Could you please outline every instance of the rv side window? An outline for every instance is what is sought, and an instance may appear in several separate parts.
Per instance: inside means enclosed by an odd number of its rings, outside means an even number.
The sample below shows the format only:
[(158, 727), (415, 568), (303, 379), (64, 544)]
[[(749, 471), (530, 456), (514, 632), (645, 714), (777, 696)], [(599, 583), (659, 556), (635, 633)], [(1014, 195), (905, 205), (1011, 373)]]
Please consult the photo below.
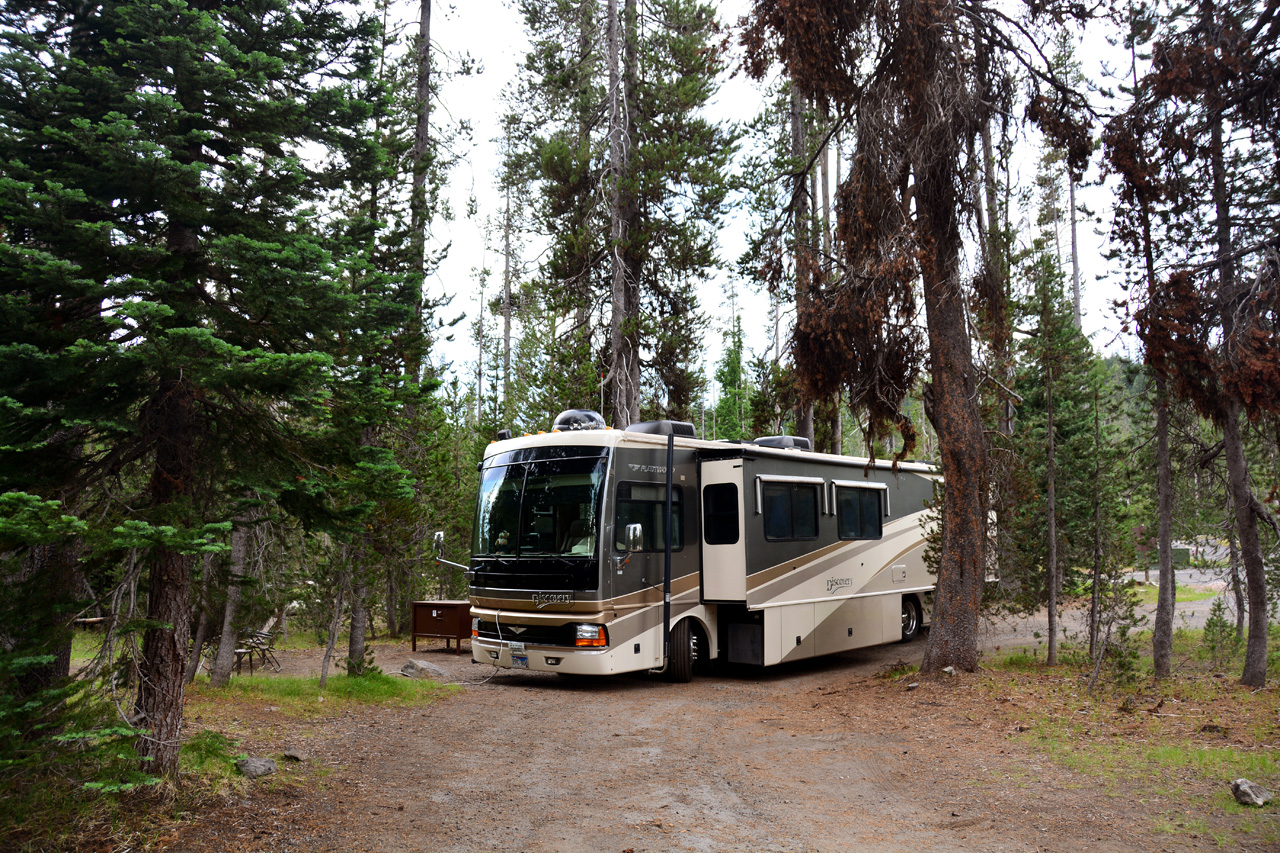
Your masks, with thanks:
[[(623, 482), (618, 484), (615, 523), (615, 548), (619, 551), (626, 551), (625, 532), (627, 524), (641, 524), (643, 529), (643, 551), (662, 551), (666, 548), (665, 525), (665, 484)], [(682, 522), (682, 487), (673, 485), (672, 498), (672, 550), (679, 550), (683, 547)]]
[(780, 540), (812, 539), (817, 537), (818, 523), (818, 489), (816, 485), (789, 483), (763, 483), (761, 492), (765, 535), (768, 540)]
[(838, 521), (838, 531), (840, 539), (879, 539), (882, 534), (882, 498), (879, 490), (860, 488), (845, 488), (837, 487), (835, 491), (836, 512)]
[(738, 487), (733, 483), (720, 483), (706, 486), (703, 491), (704, 527), (705, 542), (710, 545), (728, 545), (737, 543), (740, 535), (739, 520)]

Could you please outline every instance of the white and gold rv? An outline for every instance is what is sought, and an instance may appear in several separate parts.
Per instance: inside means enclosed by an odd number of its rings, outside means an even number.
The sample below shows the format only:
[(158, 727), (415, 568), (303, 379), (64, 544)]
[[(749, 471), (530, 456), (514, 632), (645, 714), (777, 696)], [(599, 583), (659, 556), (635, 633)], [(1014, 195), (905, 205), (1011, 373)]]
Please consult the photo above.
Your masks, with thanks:
[(686, 680), (715, 659), (762, 666), (911, 638), (927, 623), (935, 581), (924, 565), (924, 514), (940, 476), (932, 466), (910, 463), (892, 470), (890, 463), (810, 452), (804, 440), (780, 435), (745, 443), (697, 440), (692, 425), (670, 421), (646, 422), (621, 430), (605, 429), (599, 414), (574, 410), (560, 415), (552, 432), (493, 442), (483, 459), (470, 570), (473, 660), (500, 666), (575, 674), (602, 674), (661, 669), (674, 680)]

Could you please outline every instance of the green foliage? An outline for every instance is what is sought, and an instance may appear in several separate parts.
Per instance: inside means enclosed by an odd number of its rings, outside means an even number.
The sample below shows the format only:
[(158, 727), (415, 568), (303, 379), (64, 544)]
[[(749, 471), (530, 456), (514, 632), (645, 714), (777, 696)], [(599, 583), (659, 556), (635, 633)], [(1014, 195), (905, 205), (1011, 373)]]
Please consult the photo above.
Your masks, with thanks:
[(1204, 626), (1202, 638), (1202, 649), (1211, 662), (1212, 666), (1216, 668), (1239, 651), (1240, 643), (1233, 624), (1226, 618), (1226, 605), (1224, 597), (1219, 597), (1214, 600)]
[(207, 729), (198, 732), (184, 741), (180, 757), (181, 764), (184, 772), (227, 779), (231, 778), (235, 770), (235, 761), (242, 757), (243, 753), (238, 751), (239, 742), (217, 731)]
[(1126, 577), (1113, 574), (1102, 579), (1100, 586), (1099, 638), (1090, 685), (1096, 684), (1099, 675), (1106, 669), (1117, 683), (1126, 685), (1134, 683), (1141, 674), (1142, 645), (1135, 631), (1146, 623), (1148, 617), (1137, 613), (1137, 597), (1132, 584)]
[(703, 437), (715, 439), (738, 440), (751, 438), (749, 431), (750, 402), (752, 391), (745, 374), (743, 335), (741, 317), (735, 314), (731, 326), (725, 334), (725, 351), (715, 373), (715, 379), (719, 386), (719, 398), (716, 404), (713, 423), (715, 428), (714, 435), (709, 431)]
[(349, 704), (380, 705), (391, 707), (413, 707), (434, 701), (448, 694), (450, 690), (432, 682), (416, 680), (377, 671), (363, 677), (340, 675), (330, 677), (324, 689), (320, 689), (318, 677), (305, 678), (285, 676), (238, 676), (230, 681), (228, 687), (215, 690), (203, 679), (198, 679), (189, 690), (191, 704), (197, 709), (227, 702), (267, 703), (279, 706), (284, 714), (301, 717), (327, 716), (339, 712)]
[(610, 287), (614, 264), (623, 263), (637, 297), (622, 326), (644, 352), (641, 402), (642, 416), (690, 419), (703, 385), (697, 366), (705, 322), (694, 284), (718, 266), (715, 229), (725, 212), (736, 132), (709, 120), (705, 113), (724, 63), (713, 6), (691, 0), (644, 0), (641, 17), (664, 22), (658, 27), (619, 24), (619, 31), (633, 33), (635, 66), (625, 118), (633, 138), (628, 148), (630, 168), (617, 187), (631, 201), (630, 229), (624, 245), (611, 246), (607, 204), (615, 178), (601, 166), (608, 160), (608, 114), (606, 24), (598, 4), (528, 2), (518, 3), (531, 41), (516, 88), (507, 96), (513, 108), (505, 128), (507, 150), (502, 185), (520, 189), (515, 195), (530, 198), (521, 228), (548, 240), (545, 258), (531, 277), (533, 288), (521, 288), (517, 319), (519, 336), (536, 336), (542, 349), (521, 373), (521, 391), (536, 400), (537, 430), (563, 408), (601, 408), (600, 382), (610, 369), (607, 313), (597, 308), (612, 299)]

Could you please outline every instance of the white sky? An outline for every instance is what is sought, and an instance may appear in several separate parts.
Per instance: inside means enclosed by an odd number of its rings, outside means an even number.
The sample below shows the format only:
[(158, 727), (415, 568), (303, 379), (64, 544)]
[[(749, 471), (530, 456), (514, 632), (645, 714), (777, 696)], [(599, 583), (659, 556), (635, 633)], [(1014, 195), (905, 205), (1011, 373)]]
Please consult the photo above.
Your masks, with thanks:
[[(486, 291), (490, 298), (501, 285), (502, 260), (500, 242), (487, 246), (483, 233), (486, 217), (498, 218), (502, 201), (494, 186), (501, 159), (494, 140), (499, 136), (503, 89), (512, 81), (527, 44), (520, 15), (504, 0), (468, 0), (448, 5), (435, 0), (431, 31), (434, 49), (449, 56), (467, 52), (480, 61), (484, 73), (454, 80), (445, 87), (433, 123), (445, 115), (471, 121), (472, 139), (446, 190), (457, 219), (433, 225), (437, 245), (451, 244), (448, 257), (428, 283), (429, 295), (453, 295), (448, 317), (464, 312), (468, 318), (454, 329), (454, 342), (437, 342), (434, 350), (468, 381), (473, 377), (476, 352), (470, 338), (470, 325), (479, 308), (479, 269), (486, 266), (492, 271)], [(710, 376), (722, 351), (721, 332), (731, 320), (729, 292), (735, 290), (749, 350), (760, 351), (772, 345), (768, 298), (751, 282), (735, 280), (734, 263), (745, 246), (744, 224), (730, 219), (721, 233), (721, 257), (727, 268), (706, 283), (701, 292), (702, 309), (713, 319), (704, 348), (704, 372)], [(1085, 329), (1099, 349), (1134, 352), (1129, 339), (1115, 340), (1120, 324), (1107, 304), (1119, 290), (1110, 278), (1104, 256), (1105, 238), (1098, 235), (1094, 224), (1082, 221), (1079, 226)], [(759, 88), (739, 75), (726, 82), (709, 111), (712, 118), (750, 120), (763, 106)], [(1095, 79), (1099, 58), (1112, 52), (1100, 35), (1091, 35), (1079, 48), (1086, 75)], [(1108, 221), (1111, 202), (1106, 188), (1085, 188), (1079, 194), (1079, 200)], [(748, 0), (719, 0), (722, 23), (733, 24), (748, 4)], [(1038, 153), (1032, 139), (1019, 147), (1027, 155), (1019, 170), (1029, 183)], [(404, 7), (405, 21), (416, 17), (417, 3)], [(476, 214), (467, 217), (470, 198), (475, 197)]]

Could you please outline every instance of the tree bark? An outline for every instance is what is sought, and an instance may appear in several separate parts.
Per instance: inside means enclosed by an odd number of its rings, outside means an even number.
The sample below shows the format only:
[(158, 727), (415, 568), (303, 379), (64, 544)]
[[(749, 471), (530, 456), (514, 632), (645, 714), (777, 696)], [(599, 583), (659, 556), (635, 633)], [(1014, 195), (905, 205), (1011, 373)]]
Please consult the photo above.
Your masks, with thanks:
[(938, 437), (945, 488), (940, 558), (931, 632), (921, 669), (925, 673), (935, 673), (950, 665), (967, 672), (977, 669), (977, 628), (984, 581), (988, 493), (985, 439), (979, 412), (959, 263), (959, 231), (956, 209), (950, 198), (953, 172), (935, 162), (917, 173), (917, 201), (920, 233), (932, 239), (932, 251), (922, 266), (933, 392), (932, 418)]
[[(242, 533), (238, 535), (238, 528), (233, 530), (231, 560), (227, 590), (218, 649), (210, 672), (210, 687), (224, 687), (228, 684), (235, 659), (235, 651), (238, 645), (236, 626), (242, 592), (245, 550), (247, 537)], [(237, 549), (241, 551), (237, 563)]]
[(213, 564), (213, 556), (207, 553), (202, 559), (200, 590), (196, 598), (196, 605), (198, 609), (195, 632), (192, 641), (190, 654), (184, 675), (184, 684), (190, 685), (198, 672), (202, 650), (207, 639), (210, 622), (208, 602), (207, 598), (210, 584), (209, 579)]
[[(144, 634), (140, 665), (140, 681), (135, 701), (135, 718), (147, 734), (140, 737), (138, 748), (143, 770), (172, 780), (177, 777), (185, 685), (183, 681), (190, 642), (190, 556), (163, 545), (156, 545), (151, 552), (147, 617), (152, 626)], [(189, 498), (194, 465), (193, 450), (196, 426), (194, 412), (195, 392), (189, 382), (182, 378), (163, 378), (150, 403), (148, 418), (158, 441), (149, 489), (153, 506), (166, 509)]]
[(635, 86), (636, 32), (637, 22), (635, 0), (625, 0), (621, 28), (617, 12), (617, 0), (608, 0), (608, 23), (610, 86), (610, 168), (612, 180), (610, 212), (611, 296), (610, 347), (612, 380), (610, 397), (614, 424), (622, 429), (639, 419), (639, 395), (640, 373), (638, 277), (641, 261), (631, 244), (637, 211), (632, 184), (631, 159), (635, 141), (635, 111), (637, 107)]
[(512, 224), (511, 211), (511, 189), (508, 184), (505, 191), (505, 204), (503, 226), (504, 256), (503, 287), (503, 371), (502, 404), (503, 423), (507, 423), (511, 416), (511, 337), (512, 315), (512, 284), (511, 239)]
[(1081, 296), (1080, 269), (1078, 255), (1077, 214), (1075, 192), (1075, 179), (1068, 168), (1067, 179), (1069, 191), (1071, 256), (1072, 278), (1073, 312), (1074, 325), (1077, 330), (1082, 330)]
[(1176, 593), (1176, 580), (1172, 565), (1172, 533), (1173, 495), (1172, 467), (1169, 443), (1169, 424), (1167, 380), (1157, 372), (1155, 377), (1156, 395), (1156, 438), (1158, 518), (1157, 546), (1158, 556), (1158, 586), (1157, 606), (1153, 630), (1153, 667), (1156, 678), (1164, 678), (1171, 675), (1172, 636)]
[[(340, 572), (336, 585), (333, 615), (330, 622), (326, 649), (322, 658), (319, 682), (321, 690), (326, 686), (329, 667), (339, 632), (345, 603), (344, 598), (348, 580), (348, 570), (345, 566)], [(343, 546), (342, 558), (345, 564), (347, 548)]]
[(1057, 510), (1056, 493), (1056, 432), (1054, 402), (1054, 357), (1049, 340), (1049, 303), (1046, 284), (1042, 282), (1041, 289), (1042, 308), (1041, 323), (1041, 343), (1044, 348), (1046, 407), (1046, 478), (1047, 548), (1046, 571), (1048, 587), (1048, 639), (1047, 664), (1054, 667), (1057, 663), (1059, 623), (1058, 600), (1059, 586)]
[[(803, 118), (804, 110), (804, 101), (794, 83), (791, 90), (790, 107), (791, 154), (795, 174), (792, 191), (794, 255), (796, 282), (796, 306), (798, 315), (806, 309), (810, 297), (812, 269), (812, 254), (810, 250), (810, 200), (808, 175), (801, 167), (806, 161), (806, 137)], [(814, 404), (812, 400), (801, 400), (797, 412), (796, 434), (808, 439), (812, 447), (815, 438), (814, 415)]]
[(235, 519), (231, 534), (228, 574), (228, 584), (218, 651), (211, 669), (210, 687), (225, 687), (229, 682), (239, 638), (239, 620), (240, 604), (243, 599), (243, 587), (250, 575), (249, 554), (254, 522), (259, 517), (257, 512), (250, 511), (239, 514)]
[(396, 637), (400, 635), (401, 631), (399, 620), (400, 596), (398, 566), (395, 565), (395, 561), (388, 561), (386, 568), (386, 597), (385, 608), (387, 623), (387, 632), (389, 636)]
[[(1248, 635), (1241, 683), (1256, 688), (1265, 686), (1267, 666), (1268, 620), (1266, 577), (1255, 512), (1255, 506), (1241, 432), (1241, 415), (1245, 406), (1235, 393), (1225, 393), (1223, 403), (1223, 438), (1229, 486), (1233, 504), (1248, 597)], [(1237, 337), (1250, 330), (1238, 328), (1236, 321), (1236, 278), (1232, 251), (1230, 202), (1227, 193), (1222, 115), (1214, 115), (1211, 131), (1211, 162), (1219, 270), (1219, 301), (1223, 332), (1223, 357), (1232, 365), (1236, 364)]]
[(1266, 685), (1268, 612), (1266, 596), (1266, 577), (1244, 450), (1240, 429), (1240, 404), (1233, 398), (1228, 398), (1224, 406), (1226, 410), (1223, 426), (1224, 450), (1239, 542), (1241, 558), (1244, 567), (1248, 604), (1248, 635), (1241, 683), (1257, 689)]
[(1100, 584), (1103, 568), (1103, 548), (1102, 535), (1103, 527), (1101, 490), (1103, 480), (1100, 419), (1100, 399), (1095, 385), (1094, 394), (1094, 436), (1095, 440), (1094, 453), (1095, 466), (1093, 490), (1094, 517), (1093, 572), (1091, 587), (1091, 594), (1089, 632), (1089, 653), (1091, 661), (1097, 662), (1100, 609)]
[(1245, 595), (1240, 575), (1240, 561), (1236, 530), (1232, 519), (1228, 533), (1230, 582), (1235, 604), (1236, 628), (1236, 634), (1237, 640), (1241, 640), (1245, 637), (1246, 604)]
[(349, 676), (362, 676), (365, 671), (366, 637), (368, 629), (368, 612), (366, 603), (367, 585), (363, 563), (364, 549), (359, 549), (354, 554), (353, 564), (351, 568), (351, 594), (350, 605), (351, 615), (347, 661), (347, 671)]
[[(431, 54), (430, 36), (432, 0), (420, 0), (415, 99), (417, 108), (414, 141), (412, 152), (413, 174), (410, 204), (412, 260), (416, 267), (413, 323), (420, 332), (424, 307), (423, 295), (426, 281), (426, 232), (428, 216), (426, 187), (431, 154), (430, 131), (430, 76)], [(406, 366), (415, 380), (420, 378), (422, 366), (415, 358), (415, 362)]]

